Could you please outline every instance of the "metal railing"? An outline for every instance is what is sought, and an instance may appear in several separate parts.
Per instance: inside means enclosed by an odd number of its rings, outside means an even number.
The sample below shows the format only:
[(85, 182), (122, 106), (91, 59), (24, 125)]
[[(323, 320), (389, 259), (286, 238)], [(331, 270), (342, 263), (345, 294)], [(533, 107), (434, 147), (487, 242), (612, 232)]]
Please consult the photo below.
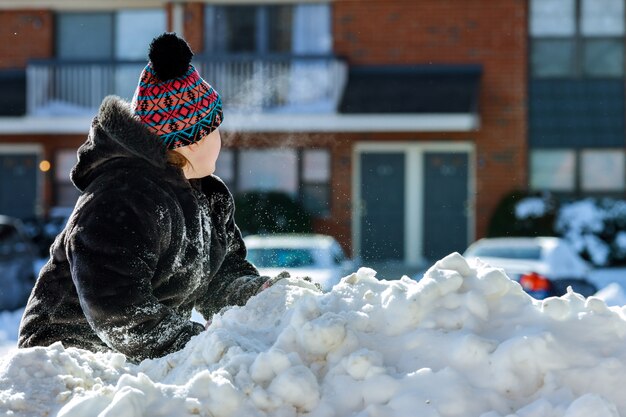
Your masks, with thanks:
[[(331, 57), (225, 57), (194, 60), (194, 64), (204, 78), (220, 92), (227, 110), (259, 112), (283, 111), (290, 112), (335, 112), (347, 79), (347, 65), (341, 60)], [(106, 95), (115, 94), (127, 99), (131, 99), (141, 71), (146, 62), (127, 61), (77, 62), (49, 60), (30, 62), (26, 69), (27, 114), (32, 115), (73, 115), (94, 113)]]

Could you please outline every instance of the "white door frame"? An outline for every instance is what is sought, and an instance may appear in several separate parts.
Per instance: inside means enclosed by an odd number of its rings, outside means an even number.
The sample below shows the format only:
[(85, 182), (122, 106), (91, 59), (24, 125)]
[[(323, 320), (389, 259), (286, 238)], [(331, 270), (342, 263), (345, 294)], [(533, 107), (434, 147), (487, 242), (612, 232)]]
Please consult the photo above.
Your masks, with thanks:
[(405, 213), (404, 226), (406, 231), (404, 245), (405, 249), (404, 262), (411, 265), (421, 265), (425, 263), (425, 258), (423, 254), (423, 237), (424, 199), (428, 197), (424, 195), (423, 166), (424, 152), (465, 152), (468, 156), (468, 207), (467, 226), (468, 244), (475, 239), (475, 197), (476, 193), (475, 146), (472, 142), (357, 142), (354, 147), (352, 157), (352, 247), (353, 257), (359, 257), (361, 253), (361, 227), (360, 214), (362, 210), (361, 197), (361, 155), (367, 153), (392, 153), (402, 152), (405, 156)]
[(44, 174), (39, 167), (39, 163), (43, 160), (44, 150), (43, 145), (37, 144), (30, 144), (16, 143), (12, 144), (8, 143), (0, 143), (0, 155), (23, 154), (28, 153), (37, 155), (37, 164), (35, 168), (37, 170), (36, 179), (35, 215), (42, 215), (43, 213)]

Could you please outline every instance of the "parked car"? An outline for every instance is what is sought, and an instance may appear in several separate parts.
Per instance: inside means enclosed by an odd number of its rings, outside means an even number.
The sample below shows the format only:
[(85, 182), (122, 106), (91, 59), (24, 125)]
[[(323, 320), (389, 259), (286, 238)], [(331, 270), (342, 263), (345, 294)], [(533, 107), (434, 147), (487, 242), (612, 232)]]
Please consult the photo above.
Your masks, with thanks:
[(513, 237), (511, 238), (487, 238), (479, 240), (468, 247), (463, 255), (469, 260), (477, 258), (495, 267), (502, 268), (510, 278), (520, 283), (526, 292), (538, 299), (565, 294), (569, 285), (574, 291), (584, 296), (589, 296), (597, 293), (597, 287), (587, 280), (591, 269), (589, 264), (579, 256), (565, 240), (557, 237)]
[(354, 263), (346, 257), (340, 245), (333, 237), (319, 234), (275, 234), (271, 235), (249, 235), (244, 238), (248, 252), (247, 259), (258, 268), (261, 275), (274, 276), (283, 271), (289, 272), (291, 276), (310, 277), (313, 282), (319, 283), (324, 291), (329, 291), (344, 276), (352, 272), (354, 268)]
[(14, 310), (25, 305), (36, 279), (34, 266), (37, 253), (36, 247), (29, 239), (21, 221), (11, 217), (0, 215), (0, 310)]

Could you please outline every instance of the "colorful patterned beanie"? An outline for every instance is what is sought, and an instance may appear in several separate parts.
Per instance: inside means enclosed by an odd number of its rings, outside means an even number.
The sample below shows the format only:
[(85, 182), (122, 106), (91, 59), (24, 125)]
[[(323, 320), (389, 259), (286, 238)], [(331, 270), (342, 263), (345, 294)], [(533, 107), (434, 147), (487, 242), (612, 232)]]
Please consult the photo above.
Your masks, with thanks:
[(153, 39), (150, 45), (149, 55), (150, 61), (141, 74), (140, 79), (131, 104), (133, 111), (148, 128), (161, 138), (168, 149), (175, 149), (198, 141), (216, 129), (223, 122), (222, 103), (219, 94), (205, 81), (201, 78), (197, 70), (190, 64), (193, 53), (185, 40), (172, 33), (165, 33)]

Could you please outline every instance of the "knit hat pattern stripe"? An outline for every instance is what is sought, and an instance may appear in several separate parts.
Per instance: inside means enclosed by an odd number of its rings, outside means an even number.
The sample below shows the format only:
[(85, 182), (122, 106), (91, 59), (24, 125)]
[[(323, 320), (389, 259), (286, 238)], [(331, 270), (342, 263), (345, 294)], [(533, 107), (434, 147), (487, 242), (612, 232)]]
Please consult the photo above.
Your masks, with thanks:
[(150, 63), (142, 72), (133, 102), (134, 112), (146, 126), (163, 140), (168, 149), (174, 149), (181, 146), (185, 146), (198, 141), (218, 127), (223, 120), (223, 112), (221, 99), (219, 95), (207, 82), (202, 79), (196, 69), (191, 64), (188, 71), (183, 76), (165, 81), (160, 80), (156, 75)]
[(215, 130), (222, 122), (222, 114), (223, 112), (221, 100), (218, 95), (215, 102), (214, 100), (212, 109), (202, 118), (195, 121), (187, 121), (186, 123), (191, 126), (183, 130), (175, 131), (160, 136), (168, 149), (173, 149), (191, 144), (198, 141)]
[[(191, 64), (187, 73), (183, 76), (170, 80), (164, 82), (160, 81), (149, 63), (149, 65), (144, 68), (144, 71), (151, 75), (148, 83), (144, 82), (142, 77), (140, 80), (139, 85), (144, 94), (141, 98), (148, 99), (155, 99), (180, 92), (189, 91), (205, 81), (200, 76), (196, 69)], [(171, 84), (177, 80), (176, 86), (180, 87), (175, 90), (171, 90)]]

